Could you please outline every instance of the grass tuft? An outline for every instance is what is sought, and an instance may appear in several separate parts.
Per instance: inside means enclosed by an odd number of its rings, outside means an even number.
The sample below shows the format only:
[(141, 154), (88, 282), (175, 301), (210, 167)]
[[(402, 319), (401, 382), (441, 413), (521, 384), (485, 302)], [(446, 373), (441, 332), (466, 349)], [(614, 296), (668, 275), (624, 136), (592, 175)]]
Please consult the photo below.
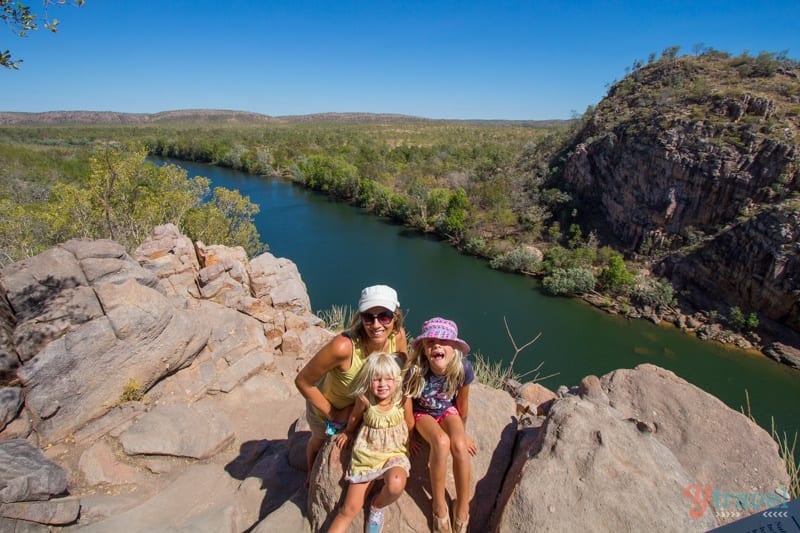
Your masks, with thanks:
[(119, 402), (121, 403), (133, 401), (141, 401), (144, 397), (144, 386), (133, 378), (130, 378), (123, 388), (123, 391), (120, 396)]

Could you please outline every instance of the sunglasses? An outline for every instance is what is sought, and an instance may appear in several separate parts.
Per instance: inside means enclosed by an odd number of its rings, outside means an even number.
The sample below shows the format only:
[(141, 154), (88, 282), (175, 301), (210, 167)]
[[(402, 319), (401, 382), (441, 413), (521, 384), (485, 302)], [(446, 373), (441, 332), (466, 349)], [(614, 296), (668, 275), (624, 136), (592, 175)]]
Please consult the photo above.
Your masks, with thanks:
[(360, 313), (360, 315), (362, 322), (369, 325), (373, 323), (377, 319), (381, 325), (387, 325), (393, 321), (394, 317), (394, 313), (390, 311), (384, 311), (377, 314), (373, 314), (364, 312)]

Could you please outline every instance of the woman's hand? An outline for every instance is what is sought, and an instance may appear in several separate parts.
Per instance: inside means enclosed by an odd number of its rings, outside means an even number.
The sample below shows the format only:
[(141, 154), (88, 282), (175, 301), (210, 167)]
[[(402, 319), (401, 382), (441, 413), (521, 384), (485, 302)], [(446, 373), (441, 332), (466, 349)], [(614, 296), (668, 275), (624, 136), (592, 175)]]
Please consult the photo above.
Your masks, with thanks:
[(340, 409), (336, 409), (332, 405), (330, 411), (328, 418), (329, 420), (338, 424), (347, 424), (349, 418), (352, 411), (353, 407), (352, 405)]

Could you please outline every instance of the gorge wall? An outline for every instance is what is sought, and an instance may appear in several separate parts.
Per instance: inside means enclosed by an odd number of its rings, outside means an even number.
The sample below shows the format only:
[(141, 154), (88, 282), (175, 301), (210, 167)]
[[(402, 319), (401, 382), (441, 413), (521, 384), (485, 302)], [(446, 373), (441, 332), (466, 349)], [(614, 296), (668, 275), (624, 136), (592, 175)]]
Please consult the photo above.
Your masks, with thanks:
[(654, 273), (667, 277), (698, 309), (726, 311), (732, 305), (797, 331), (800, 324), (797, 302), (800, 289), (798, 209), (800, 205), (800, 153), (796, 141), (800, 132), (800, 89), (797, 69), (779, 69), (769, 80), (742, 78), (729, 58), (711, 56), (665, 59), (639, 69), (611, 88), (607, 97), (596, 107), (565, 156), (563, 178), (578, 201), (585, 221), (601, 231), (605, 238), (641, 260), (650, 261)]

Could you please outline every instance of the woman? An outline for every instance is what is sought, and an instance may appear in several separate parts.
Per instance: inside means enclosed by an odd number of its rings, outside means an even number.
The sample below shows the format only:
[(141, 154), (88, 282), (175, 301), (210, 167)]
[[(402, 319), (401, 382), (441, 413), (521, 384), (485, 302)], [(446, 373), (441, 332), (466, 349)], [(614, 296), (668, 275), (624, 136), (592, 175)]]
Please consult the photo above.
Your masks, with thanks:
[(367, 357), (374, 352), (398, 352), (407, 353), (406, 333), (402, 326), (402, 315), (396, 291), (387, 285), (376, 285), (363, 288), (358, 304), (358, 315), (353, 319), (349, 329), (338, 335), (317, 352), (298, 374), (295, 380), (297, 388), (307, 401), (306, 415), (311, 431), (311, 437), (308, 442), (306, 454), (309, 475), (319, 451), (327, 436), (333, 435), (344, 429), (353, 406), (352, 382)]

